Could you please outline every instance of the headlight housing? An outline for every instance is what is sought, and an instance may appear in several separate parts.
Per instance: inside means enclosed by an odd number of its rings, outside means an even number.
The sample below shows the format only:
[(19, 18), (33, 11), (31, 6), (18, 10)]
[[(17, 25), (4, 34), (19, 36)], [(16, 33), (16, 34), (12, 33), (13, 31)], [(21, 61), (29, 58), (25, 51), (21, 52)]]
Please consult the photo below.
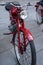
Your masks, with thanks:
[(21, 10), (20, 17), (23, 19), (27, 18), (27, 14), (26, 10), (23, 10), (22, 12)]

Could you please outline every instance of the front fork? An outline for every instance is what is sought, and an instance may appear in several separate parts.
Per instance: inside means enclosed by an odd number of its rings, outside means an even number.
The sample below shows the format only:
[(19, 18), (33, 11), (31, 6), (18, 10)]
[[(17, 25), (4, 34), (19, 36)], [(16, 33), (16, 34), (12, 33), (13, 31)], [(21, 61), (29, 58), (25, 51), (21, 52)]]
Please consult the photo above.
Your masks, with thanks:
[(25, 52), (26, 48), (26, 40), (24, 32), (23, 35), (23, 44), (20, 40), (20, 30), (18, 28), (18, 42), (20, 53), (23, 54), (23, 49)]
[[(26, 43), (25, 34), (23, 32), (23, 38), (24, 40), (23, 41), (25, 42), (21, 43), (20, 38), (20, 29), (19, 24), (20, 24), (18, 19), (18, 42), (20, 53), (23, 54), (23, 46), (24, 48), (24, 52), (26, 48)], [(22, 26), (24, 29), (24, 21), (22, 19)], [(23, 45), (22, 46), (22, 44), (23, 44)]]

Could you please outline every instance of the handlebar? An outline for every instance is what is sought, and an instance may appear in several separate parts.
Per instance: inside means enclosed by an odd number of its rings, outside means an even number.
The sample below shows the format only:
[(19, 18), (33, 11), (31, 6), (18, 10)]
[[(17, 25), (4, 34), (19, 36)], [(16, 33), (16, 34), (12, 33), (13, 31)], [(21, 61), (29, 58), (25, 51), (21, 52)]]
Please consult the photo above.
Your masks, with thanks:
[[(0, 6), (5, 6), (6, 4), (7, 3), (13, 3), (11, 2), (8, 2), (4, 3), (0, 4)], [(27, 6), (31, 6), (30, 2), (28, 2), (28, 3), (22, 6), (22, 7)], [(11, 4), (14, 6), (16, 5)]]
[(0, 6), (5, 6), (7, 4), (5, 3), (10, 3), (14, 6), (17, 7), (21, 7), (21, 8), (26, 6), (29, 7), (27, 6), (32, 6), (36, 7), (37, 6), (33, 5), (29, 2), (26, 4), (22, 6), (16, 6), (13, 4), (11, 3), (13, 2), (8, 2), (4, 3), (0, 4)]

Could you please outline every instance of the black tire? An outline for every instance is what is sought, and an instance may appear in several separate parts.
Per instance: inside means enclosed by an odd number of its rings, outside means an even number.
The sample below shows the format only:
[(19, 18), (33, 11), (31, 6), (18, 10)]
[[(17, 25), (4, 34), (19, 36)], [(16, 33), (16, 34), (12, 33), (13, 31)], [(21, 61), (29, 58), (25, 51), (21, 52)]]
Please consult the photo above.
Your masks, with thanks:
[(37, 24), (40, 25), (42, 21), (42, 19), (41, 15), (37, 14), (36, 17), (37, 15)]
[(43, 24), (43, 16), (42, 19), (40, 23), (39, 22), (38, 20), (37, 22), (38, 26), (39, 25)]
[[(31, 57), (33, 58), (31, 59), (31, 64), (30, 65), (36, 65), (36, 50), (35, 49), (34, 43), (32, 39), (31, 41), (28, 41), (29, 44), (28, 45), (30, 45), (30, 48), (31, 48)], [(14, 44), (15, 55), (16, 55), (16, 57), (20, 65), (24, 65), (19, 62), (18, 57), (17, 57), (16, 48), (15, 47), (17, 46)], [(15, 41), (16, 35), (17, 34), (17, 31), (16, 34), (14, 34), (14, 41)], [(20, 31), (21, 32), (21, 31)], [(15, 42), (14, 42), (15, 43)], [(26, 64), (27, 65), (27, 64)], [(29, 64), (28, 65), (29, 65)]]
[(40, 13), (40, 14), (37, 12), (36, 12), (37, 24), (40, 25), (43, 23), (43, 17), (41, 16), (41, 12), (42, 11), (38, 10)]

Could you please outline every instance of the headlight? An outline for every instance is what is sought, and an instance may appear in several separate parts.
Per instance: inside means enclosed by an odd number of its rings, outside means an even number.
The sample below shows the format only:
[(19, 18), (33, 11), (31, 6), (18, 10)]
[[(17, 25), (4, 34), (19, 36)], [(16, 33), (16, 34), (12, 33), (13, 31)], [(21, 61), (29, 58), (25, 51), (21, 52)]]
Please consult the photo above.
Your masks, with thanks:
[(27, 18), (27, 14), (26, 10), (24, 10), (20, 13), (20, 17), (23, 19)]

